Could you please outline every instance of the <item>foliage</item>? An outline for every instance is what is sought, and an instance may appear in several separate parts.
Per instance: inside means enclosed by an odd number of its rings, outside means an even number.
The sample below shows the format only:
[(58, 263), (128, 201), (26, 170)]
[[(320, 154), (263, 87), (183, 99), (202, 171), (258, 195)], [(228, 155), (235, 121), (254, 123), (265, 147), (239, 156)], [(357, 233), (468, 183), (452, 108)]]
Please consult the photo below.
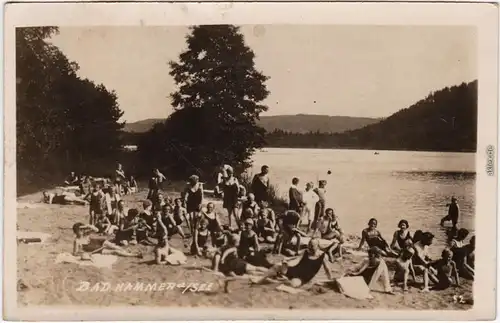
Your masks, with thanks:
[(103, 85), (97, 85), (86, 79), (80, 79), (77, 75), (78, 65), (70, 60), (55, 46), (48, 42), (49, 38), (58, 32), (57, 27), (30, 27), (16, 29), (16, 74), (17, 84), (16, 88), (17, 136), (17, 162), (20, 185), (30, 177), (36, 176), (41, 177), (45, 174), (54, 177), (58, 173), (65, 173), (71, 169), (77, 171), (87, 171), (88, 161), (101, 161), (107, 158), (111, 158), (122, 149), (119, 134), (123, 124), (118, 121), (122, 114), (118, 106), (116, 94), (107, 90)]
[(175, 173), (181, 176), (194, 172), (203, 176), (211, 173), (214, 168), (224, 163), (228, 163), (237, 167), (245, 167), (250, 165), (249, 159), (255, 149), (263, 147), (265, 130), (257, 125), (260, 113), (266, 111), (267, 107), (259, 103), (267, 97), (268, 92), (264, 83), (268, 78), (254, 68), (254, 54), (250, 48), (246, 46), (238, 27), (227, 25), (218, 26), (194, 26), (187, 38), (187, 50), (181, 53), (178, 62), (170, 62), (171, 73), (178, 87), (177, 92), (170, 94), (175, 111), (163, 124), (157, 125), (142, 138), (138, 149), (145, 160), (170, 169), (170, 173)]
[(317, 132), (310, 132), (306, 134), (291, 133), (278, 130), (266, 135), (267, 147), (316, 148), (345, 148), (395, 150), (476, 152), (477, 146), (477, 80), (468, 84), (464, 83), (432, 93), (424, 99), (405, 109), (399, 111), (378, 123), (369, 125), (360, 129), (349, 131), (339, 134), (329, 134)]

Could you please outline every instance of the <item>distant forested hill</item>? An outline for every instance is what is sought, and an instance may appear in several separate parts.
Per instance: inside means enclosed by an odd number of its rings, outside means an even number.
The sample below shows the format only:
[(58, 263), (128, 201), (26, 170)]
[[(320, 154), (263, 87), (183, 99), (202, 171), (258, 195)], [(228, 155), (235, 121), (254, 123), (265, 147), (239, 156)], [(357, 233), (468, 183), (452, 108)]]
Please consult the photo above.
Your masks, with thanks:
[[(350, 130), (358, 129), (370, 124), (380, 121), (380, 119), (372, 118), (364, 118), (340, 116), (314, 115), (301, 114), (297, 115), (288, 115), (266, 116), (262, 116), (258, 124), (267, 131), (271, 132), (277, 129), (294, 133), (305, 133), (318, 131), (324, 133), (338, 133)], [(126, 124), (124, 130), (131, 133), (141, 133), (146, 132), (152, 128), (154, 124), (164, 122), (164, 119), (147, 119), (136, 122)]]
[(269, 147), (332, 148), (342, 148), (403, 150), (450, 151), (476, 151), (477, 147), (477, 81), (464, 83), (458, 86), (448, 87), (430, 94), (424, 99), (405, 109), (399, 111), (387, 118), (377, 123), (368, 125), (362, 128), (345, 132), (341, 134), (327, 134), (316, 132), (301, 134), (279, 131), (275, 131), (267, 135), (267, 142)]

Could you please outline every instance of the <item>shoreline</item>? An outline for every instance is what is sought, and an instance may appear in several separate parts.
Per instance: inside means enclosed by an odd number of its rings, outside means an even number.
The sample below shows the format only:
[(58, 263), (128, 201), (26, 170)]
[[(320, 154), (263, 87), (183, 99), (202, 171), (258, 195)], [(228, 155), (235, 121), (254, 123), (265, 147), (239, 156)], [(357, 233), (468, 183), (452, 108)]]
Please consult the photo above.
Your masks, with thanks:
[[(70, 229), (73, 223), (87, 220), (88, 207), (36, 204), (28, 208), (25, 204), (32, 204), (35, 196), (41, 197), (41, 192), (19, 198), (17, 210), (17, 222), (21, 231), (40, 231), (51, 235), (51, 243), (44, 245), (18, 244), (17, 251), (18, 281), (28, 287), (24, 290), (19, 291), (18, 305), (22, 306), (50, 304), (62, 304), (64, 295), (54, 294), (49, 284), (43, 282), (40, 277), (51, 277), (56, 280), (67, 275), (68, 269), (81, 279), (101, 281), (105, 280), (115, 284), (130, 281), (129, 277), (135, 277), (141, 281), (152, 282), (163, 280), (167, 277), (181, 277), (198, 281), (209, 282), (217, 280), (212, 273), (180, 267), (149, 264), (152, 248), (143, 246), (136, 247), (148, 253), (145, 258), (146, 262), (128, 258), (120, 258), (111, 270), (105, 273), (91, 266), (84, 267), (73, 264), (54, 264), (55, 255), (62, 252), (70, 252), (73, 236)], [(251, 286), (244, 282), (233, 282), (231, 289), (244, 290), (260, 297), (245, 298), (245, 293), (225, 293), (221, 290), (209, 296), (184, 297), (171, 291), (166, 297), (149, 296), (143, 299), (138, 299), (136, 294), (112, 293), (109, 297), (109, 305), (129, 304), (153, 306), (194, 306), (243, 307), (312, 308), (330, 307), (345, 308), (445, 309), (465, 310), (470, 309), (472, 305), (453, 303), (453, 296), (458, 294), (468, 298), (472, 297), (472, 282), (462, 280), (462, 285), (443, 291), (420, 293), (421, 276), (417, 286), (410, 286), (410, 292), (403, 293), (401, 287), (394, 287), (396, 295), (386, 295), (373, 291), (374, 300), (354, 300), (328, 288), (319, 287), (293, 295), (278, 291), (271, 285)], [(344, 256), (341, 262), (337, 261), (331, 264), (332, 275), (339, 278), (345, 269), (358, 264), (365, 256), (351, 254)], [(122, 197), (129, 206), (139, 208), (147, 193), (144, 189), (136, 193)], [(172, 182), (162, 190), (167, 195), (175, 197), (180, 195), (179, 187), (185, 182)], [(227, 225), (227, 217), (221, 207), (222, 201), (207, 196), (204, 202), (214, 201), (222, 223)], [(209, 266), (211, 261), (188, 256), (188, 266)], [(80, 295), (79, 305), (100, 305), (92, 295)], [(173, 237), (171, 243), (173, 247), (184, 251), (188, 251), (178, 237)], [(352, 242), (360, 240), (354, 235), (346, 234), (347, 240)], [(304, 303), (304, 297), (312, 302)], [(237, 297), (233, 302), (228, 300)], [(390, 261), (387, 262), (391, 269)]]

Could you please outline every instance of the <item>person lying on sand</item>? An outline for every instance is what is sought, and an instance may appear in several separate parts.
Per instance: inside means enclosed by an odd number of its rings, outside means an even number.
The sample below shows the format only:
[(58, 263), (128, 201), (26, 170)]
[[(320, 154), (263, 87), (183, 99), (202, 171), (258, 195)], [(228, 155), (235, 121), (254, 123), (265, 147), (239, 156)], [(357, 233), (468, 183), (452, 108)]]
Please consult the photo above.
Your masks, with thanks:
[(75, 239), (73, 245), (73, 255), (82, 257), (82, 259), (88, 260), (91, 254), (101, 253), (104, 254), (108, 254), (126, 257), (137, 257), (142, 258), (142, 253), (133, 253), (129, 252), (102, 236), (93, 236), (93, 233), (96, 233), (100, 230), (94, 226), (89, 224), (87, 225), (78, 222), (73, 225), (73, 231), (75, 234)]
[(244, 260), (238, 257), (239, 236), (235, 234), (231, 234), (228, 238), (227, 245), (223, 246), (220, 251), (215, 254), (213, 258), (212, 265), (212, 270), (221, 272), (227, 276), (241, 276), (245, 274), (253, 275), (266, 273), (269, 269), (262, 267), (257, 267), (250, 264)]
[(79, 197), (77, 197), (75, 193), (68, 192), (58, 193), (50, 193), (46, 191), (45, 191), (41, 194), (43, 194), (43, 202), (49, 204), (53, 204), (68, 205), (72, 204), (79, 205), (87, 205), (88, 203), (87, 201)]
[(399, 229), (395, 231), (393, 235), (393, 239), (390, 246), (391, 250), (395, 251), (395, 252), (399, 253), (406, 248), (405, 243), (407, 240), (412, 238), (409, 229), (409, 225), (408, 221), (404, 220), (400, 220), (398, 224)]
[[(321, 268), (323, 268), (329, 281), (333, 279), (331, 272), (328, 265), (327, 254), (319, 249), (319, 240), (313, 237), (310, 241), (306, 250), (301, 255), (275, 265), (266, 272), (263, 277), (252, 279), (253, 283), (258, 284), (264, 282), (269, 278), (280, 277), (285, 277), (288, 279), (287, 284), (295, 288), (302, 286), (313, 280)], [(292, 266), (288, 263), (299, 260), (297, 261), (299, 262)]]
[(411, 272), (411, 274), (414, 282), (416, 282), (416, 276), (412, 261), (415, 251), (413, 248), (413, 243), (410, 237), (403, 242), (403, 247), (400, 251), (400, 254), (396, 261), (396, 270), (394, 276), (394, 282), (396, 283), (403, 282), (403, 291), (408, 291), (408, 279)]
[(382, 236), (379, 230), (377, 230), (378, 221), (375, 218), (371, 218), (368, 223), (368, 228), (366, 228), (362, 231), (361, 236), (362, 237), (359, 245), (357, 250), (361, 250), (365, 242), (368, 244), (369, 248), (376, 247), (381, 250), (381, 255), (385, 257), (397, 257), (397, 254), (392, 250), (387, 242)]
[(452, 260), (453, 256), (453, 252), (447, 248), (442, 251), (442, 255), (440, 259), (432, 263), (431, 267), (437, 269), (437, 281), (435, 285), (430, 290), (443, 290), (449, 288), (453, 283), (453, 278), (455, 281), (455, 286), (459, 286), (460, 284), (459, 276), (455, 262)]
[(347, 271), (346, 276), (362, 276), (370, 289), (370, 290), (374, 290), (376, 286), (378, 281), (381, 280), (384, 291), (389, 294), (394, 294), (390, 283), (389, 272), (387, 266), (385, 262), (381, 256), (383, 251), (376, 247), (371, 247), (368, 251), (368, 258), (364, 259), (364, 260), (359, 267), (352, 270)]

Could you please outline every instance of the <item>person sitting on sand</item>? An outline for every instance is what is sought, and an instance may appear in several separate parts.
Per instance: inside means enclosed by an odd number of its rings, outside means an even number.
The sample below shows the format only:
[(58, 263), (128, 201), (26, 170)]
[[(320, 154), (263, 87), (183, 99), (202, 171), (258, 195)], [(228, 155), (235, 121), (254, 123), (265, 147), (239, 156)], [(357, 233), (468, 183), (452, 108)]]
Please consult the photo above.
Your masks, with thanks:
[(87, 201), (81, 198), (76, 196), (76, 194), (70, 192), (56, 193), (50, 193), (46, 191), (45, 191), (41, 194), (43, 194), (43, 202), (49, 204), (53, 204), (68, 205), (72, 204), (79, 205), (87, 205), (88, 203)]
[(365, 258), (361, 265), (353, 270), (347, 271), (346, 276), (362, 276), (370, 289), (370, 290), (374, 290), (376, 286), (378, 281), (381, 280), (382, 286), (385, 292), (389, 294), (394, 294), (390, 282), (389, 273), (387, 265), (381, 256), (383, 251), (379, 248), (373, 245), (368, 251), (368, 258)]
[(343, 240), (343, 234), (341, 229), (339, 226), (338, 219), (333, 209), (328, 207), (325, 212), (325, 216), (321, 217), (317, 226), (312, 235), (315, 236), (316, 232), (319, 231), (321, 235), (321, 239), (331, 240), (334, 239), (339, 239), (339, 241)]
[(79, 178), (72, 170), (64, 182), (65, 185), (68, 186), (79, 186)]
[(138, 192), (139, 189), (138, 186), (137, 182), (134, 176), (132, 175), (131, 175), (126, 183), (125, 190), (125, 194), (132, 194)]
[(253, 193), (249, 193), (247, 196), (247, 200), (243, 203), (242, 208), (243, 206), (243, 210), (250, 209), (251, 209), (254, 215), (257, 215), (260, 209), (259, 205), (258, 204), (255, 199), (255, 195)]
[[(277, 239), (275, 245), (275, 252), (279, 254), (284, 253), (289, 256), (297, 255), (299, 251), (302, 237), (308, 236), (297, 228), (300, 220), (300, 214), (294, 211), (289, 210), (285, 212), (280, 222), (280, 231)], [(293, 244), (293, 238), (297, 241)]]
[(210, 232), (208, 229), (209, 222), (206, 218), (202, 218), (198, 224), (197, 228), (195, 228), (193, 240), (191, 246), (191, 254), (197, 256), (201, 256), (205, 255), (209, 247), (208, 241), (210, 236)]
[(158, 265), (163, 265), (169, 263), (171, 260), (176, 262), (180, 259), (184, 258), (184, 254), (180, 251), (176, 249), (171, 247), (168, 242), (168, 238), (167, 233), (168, 229), (163, 222), (161, 217), (161, 213), (157, 213), (157, 222), (159, 227), (159, 231), (165, 233), (159, 238), (154, 250), (155, 258), (155, 263)]
[(448, 214), (444, 217), (442, 218), (440, 222), (441, 226), (444, 226), (444, 222), (449, 221), (453, 222), (452, 223), (452, 227), (455, 228), (457, 227), (458, 221), (460, 214), (460, 210), (457, 199), (453, 196), (451, 199), (451, 203), (447, 204), (448, 210)]
[(432, 268), (436, 269), (437, 273), (437, 281), (435, 285), (430, 290), (443, 290), (448, 288), (453, 285), (453, 280), (455, 280), (455, 286), (459, 286), (460, 282), (458, 273), (455, 262), (452, 260), (453, 256), (453, 252), (446, 248), (442, 251), (442, 258), (430, 264)]
[(254, 275), (262, 274), (267, 272), (268, 268), (254, 266), (250, 264), (244, 260), (238, 257), (239, 235), (235, 234), (232, 234), (228, 236), (226, 245), (222, 247), (220, 251), (216, 252), (213, 258), (212, 265), (212, 270), (221, 272), (227, 276), (241, 276), (245, 274)]
[(182, 218), (178, 217), (173, 211), (172, 207), (168, 204), (165, 204), (160, 212), (162, 216), (162, 221), (167, 229), (168, 240), (169, 239), (176, 234), (179, 234), (184, 241), (186, 237), (183, 230), (181, 226), (182, 224)]
[(105, 198), (104, 193), (101, 189), (100, 184), (94, 184), (92, 191), (84, 198), (89, 201), (89, 224), (93, 225), (97, 216), (104, 213), (105, 205)]
[(184, 193), (184, 198), (186, 205), (186, 210), (188, 215), (188, 219), (190, 223), (189, 226), (191, 229), (191, 234), (194, 235), (194, 230), (196, 226), (196, 221), (199, 217), (199, 213), (201, 210), (204, 197), (203, 188), (202, 182), (201, 184), (197, 175), (190, 176), (188, 181), (188, 185)]
[(405, 243), (408, 239), (412, 239), (409, 229), (409, 225), (408, 221), (404, 220), (400, 220), (398, 224), (398, 226), (399, 230), (394, 231), (393, 239), (391, 243), (390, 248), (394, 251), (399, 253), (400, 252), (405, 249)]
[(385, 257), (390, 256), (398, 256), (390, 248), (389, 244), (387, 242), (382, 236), (379, 230), (377, 230), (378, 221), (375, 218), (371, 218), (368, 223), (368, 228), (366, 228), (362, 231), (361, 236), (362, 237), (359, 245), (357, 250), (361, 250), (365, 242), (368, 244), (369, 248), (376, 247), (381, 250), (381, 255)]
[[(263, 282), (267, 279), (282, 276), (286, 277), (288, 279), (287, 284), (288, 284), (295, 288), (308, 284), (317, 275), (321, 268), (323, 268), (329, 281), (333, 279), (327, 260), (327, 254), (320, 249), (318, 238), (312, 238), (309, 243), (306, 250), (301, 255), (275, 265), (268, 270), (263, 277), (252, 279), (253, 283), (258, 284)], [(290, 262), (296, 262), (296, 264), (291, 267)]]
[(429, 291), (429, 281), (431, 281), (437, 285), (438, 281), (435, 269), (431, 267), (432, 260), (429, 256), (428, 251), (429, 246), (432, 244), (434, 237), (433, 233), (427, 232), (423, 233), (419, 232), (420, 233), (415, 232), (414, 239), (415, 243), (414, 244), (415, 255), (414, 253), (412, 260), (414, 268), (417, 274), (422, 274), (423, 276), (424, 284), (423, 291)]
[(82, 259), (88, 259), (91, 254), (101, 253), (104, 254), (108, 254), (126, 257), (137, 257), (142, 258), (142, 253), (131, 253), (127, 251), (110, 241), (106, 237), (100, 236), (93, 236), (92, 233), (96, 233), (100, 230), (94, 226), (89, 224), (87, 225), (78, 222), (73, 225), (73, 231), (75, 234), (75, 239), (73, 245), (73, 255), (82, 257)]
[(457, 264), (457, 268), (459, 271), (459, 273), (462, 277), (470, 279), (474, 279), (475, 269), (474, 271), (475, 265), (474, 267), (475, 255), (475, 235), (470, 238), (469, 244), (468, 244), (463, 247), (465, 252), (465, 258), (462, 264), (463, 268), (460, 268), (458, 261)]
[(127, 216), (120, 221), (119, 228), (116, 237), (116, 239), (120, 245), (137, 245), (137, 229), (139, 225), (139, 211), (133, 208), (128, 210)]
[(462, 228), (458, 230), (456, 239), (451, 240), (451, 250), (453, 254), (453, 260), (455, 263), (460, 276), (464, 278), (474, 280), (474, 271), (467, 265), (466, 261), (467, 255), (469, 252), (468, 248), (465, 244), (465, 240), (469, 234), (469, 230)]
[(411, 274), (414, 282), (416, 282), (416, 276), (412, 261), (415, 251), (413, 248), (413, 243), (411, 239), (408, 239), (403, 242), (403, 247), (400, 251), (399, 256), (396, 261), (396, 268), (394, 276), (394, 283), (403, 282), (403, 291), (408, 291), (408, 279), (411, 272)]
[(273, 222), (274, 213), (271, 215), (268, 209), (260, 209), (257, 219), (256, 232), (259, 238), (266, 242), (271, 243), (276, 243), (276, 225), (274, 220)]
[(242, 214), (240, 220), (240, 225), (241, 225), (246, 222), (245, 221), (249, 219), (253, 221), (255, 226), (257, 219), (256, 215), (251, 208), (245, 208), (247, 209), (243, 209)]

